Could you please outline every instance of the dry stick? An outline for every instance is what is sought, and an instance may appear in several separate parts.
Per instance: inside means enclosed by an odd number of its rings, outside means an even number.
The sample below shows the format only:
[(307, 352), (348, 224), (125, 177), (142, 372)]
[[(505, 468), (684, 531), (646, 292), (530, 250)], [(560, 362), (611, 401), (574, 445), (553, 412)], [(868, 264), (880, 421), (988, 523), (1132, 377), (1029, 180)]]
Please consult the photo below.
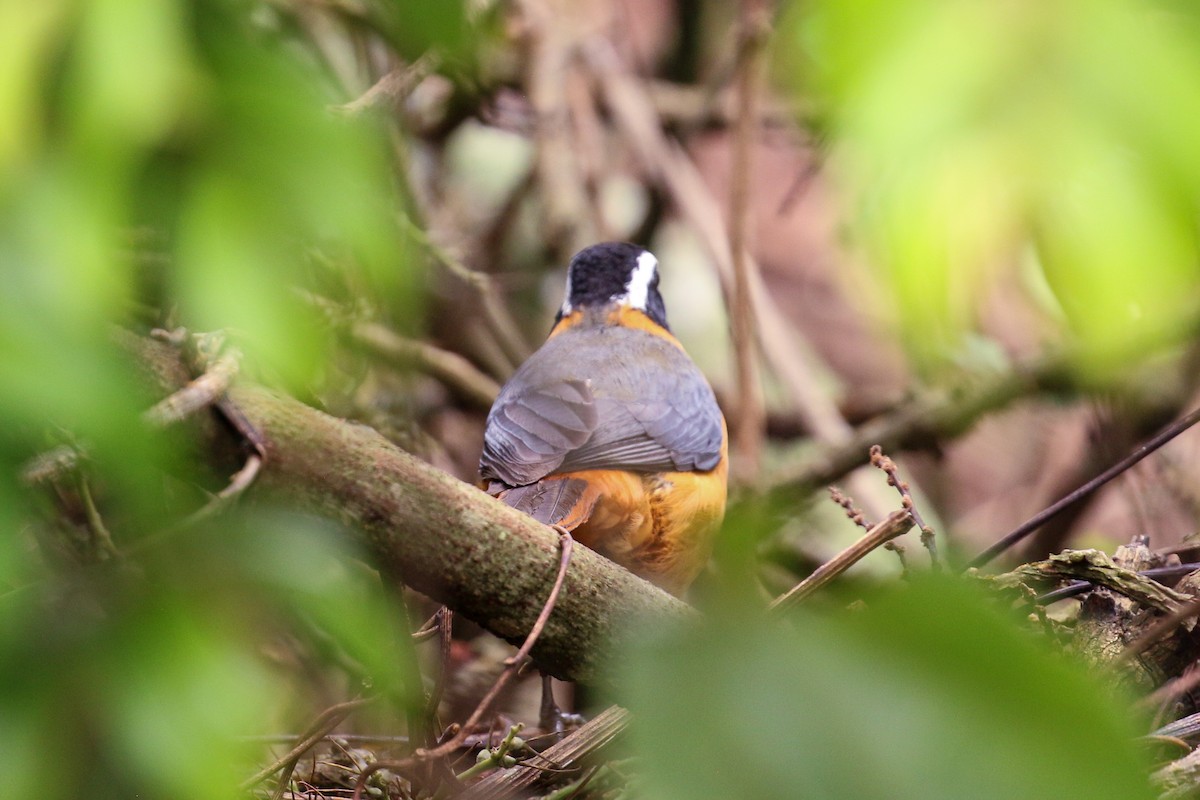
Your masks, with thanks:
[(553, 586), (541, 611), (521, 647), (515, 655), (506, 660), (504, 670), (467, 720), (452, 737), (433, 748), (416, 750), (413, 756), (399, 761), (378, 761), (363, 770), (355, 784), (353, 800), (360, 800), (364, 788), (371, 775), (382, 769), (400, 771), (427, 761), (445, 756), (457, 749), (490, 710), (495, 700), (521, 670), (552, 612), (565, 579), (573, 548), (573, 539), (567, 530), (558, 526), (560, 535), (561, 555), (557, 574)]
[(986, 565), (998, 555), (1025, 538), (1058, 513), (1087, 497), (1195, 424), (1200, 421), (1200, 407), (1184, 417), (1169, 425), (1122, 460), (1030, 519), (986, 549), (968, 563), (968, 567), (980, 567)]
[(933, 529), (925, 523), (916, 508), (915, 502), (911, 494), (909, 485), (899, 477), (898, 467), (892, 459), (884, 454), (881, 446), (877, 444), (871, 446), (869, 453), (871, 464), (884, 472), (888, 477), (888, 484), (896, 488), (902, 499), (902, 505), (912, 515), (914, 522), (921, 532), (920, 541), (929, 553), (931, 565), (934, 570), (939, 570), (940, 566)]
[(737, 413), (732, 429), (735, 453), (740, 456), (742, 475), (751, 483), (757, 480), (762, 452), (766, 416), (755, 345), (755, 311), (750, 288), (750, 270), (754, 268), (749, 257), (749, 191), (757, 129), (757, 103), (761, 57), (769, 29), (766, 8), (757, 0), (743, 0), (737, 59), (737, 87), (739, 116), (733, 137), (732, 175), (730, 187), (730, 222), (729, 241), (733, 270), (733, 291), (725, 297), (730, 312), (738, 394)]
[(240, 789), (246, 790), (258, 784), (274, 773), (297, 761), (304, 753), (327, 735), (353, 711), (373, 701), (373, 698), (360, 698), (331, 706), (319, 715), (299, 739), (296, 744), (289, 752), (242, 783)]
[(869, 530), (866, 535), (822, 565), (806, 578), (787, 592), (773, 600), (768, 607), (768, 612), (784, 612), (794, 607), (842, 573), (873, 550), (887, 542), (907, 532), (914, 524), (911, 514), (906, 510), (898, 510), (893, 512), (884, 520)]
[(743, 475), (748, 482), (756, 482), (762, 456), (762, 442), (768, 416), (763, 407), (762, 388), (755, 345), (755, 317), (754, 298), (750, 293), (750, 272), (755, 266), (750, 259), (750, 183), (758, 125), (758, 87), (763, 45), (767, 40), (767, 10), (759, 0), (742, 0), (742, 30), (739, 37), (737, 61), (738, 81), (738, 123), (733, 132), (733, 172), (730, 184), (730, 255), (733, 265), (733, 292), (726, 295), (733, 331), (733, 355), (736, 366), (738, 399), (736, 416), (733, 421), (733, 449), (740, 458)]

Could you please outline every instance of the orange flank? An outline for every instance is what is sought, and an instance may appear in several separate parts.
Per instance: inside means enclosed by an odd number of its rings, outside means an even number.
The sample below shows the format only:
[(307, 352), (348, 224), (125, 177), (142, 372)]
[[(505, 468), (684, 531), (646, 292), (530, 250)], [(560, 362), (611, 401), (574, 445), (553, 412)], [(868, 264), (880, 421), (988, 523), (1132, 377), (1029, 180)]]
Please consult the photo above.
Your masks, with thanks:
[(680, 595), (702, 570), (710, 555), (712, 539), (724, 516), (726, 497), (727, 469), (726, 448), (723, 444), (721, 461), (715, 469), (705, 472), (668, 472), (647, 474), (616, 470), (592, 470), (571, 472), (547, 477), (544, 482), (574, 478), (585, 481), (588, 487), (587, 492), (560, 524), (571, 531), (578, 541), (674, 594)]

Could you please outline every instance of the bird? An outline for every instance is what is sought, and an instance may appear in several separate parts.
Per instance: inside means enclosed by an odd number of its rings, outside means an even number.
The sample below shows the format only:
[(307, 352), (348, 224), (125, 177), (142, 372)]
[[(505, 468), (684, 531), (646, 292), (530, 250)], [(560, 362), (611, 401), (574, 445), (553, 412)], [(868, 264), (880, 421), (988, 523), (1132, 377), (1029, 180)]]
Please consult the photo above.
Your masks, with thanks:
[(670, 330), (659, 286), (658, 260), (650, 251), (628, 242), (605, 242), (582, 249), (569, 262), (564, 297), (546, 341), (520, 366), (501, 389), (487, 417), (479, 467), (481, 486), (491, 495), (542, 522), (569, 531), (577, 541), (679, 597), (705, 567), (725, 511), (728, 468), (728, 430), (710, 384)]

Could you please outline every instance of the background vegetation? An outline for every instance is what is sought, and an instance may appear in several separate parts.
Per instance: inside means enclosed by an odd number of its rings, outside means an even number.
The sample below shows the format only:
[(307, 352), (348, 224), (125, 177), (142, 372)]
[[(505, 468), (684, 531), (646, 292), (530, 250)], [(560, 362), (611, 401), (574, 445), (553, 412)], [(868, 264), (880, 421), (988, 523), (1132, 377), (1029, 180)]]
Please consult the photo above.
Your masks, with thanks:
[[(1063, 656), (1070, 625), (1036, 637), (1009, 604), (927, 570), (924, 555), (876, 554), (785, 626), (765, 620), (760, 608), (858, 535), (815, 491), (838, 480), (874, 520), (900, 502), (866, 461), (876, 442), (901, 464), (948, 572), (1196, 403), (1197, 206), (1200, 187), (1200, 19), (1190, 4), (1133, 0), (1046, 3), (855, 0), (791, 3), (347, 0), (46, 0), (0, 3), (0, 769), (10, 797), (271, 796), (277, 779), (249, 780), (326, 709), (371, 742), (363, 752), (321, 751), (349, 780), (315, 789), (317, 757), (278, 791), (344, 797), (368, 756), (410, 753), (413, 736), (441, 667), (410, 635), (437, 606), (397, 584), (347, 526), (259, 488), (211, 505), (252, 451), (211, 450), (207, 437), (146, 419), (164, 393), (122, 331), (223, 331), (244, 383), (265, 385), (338, 417), (368, 425), (440, 469), (473, 482), (484, 416), (498, 385), (546, 333), (570, 253), (594, 240), (632, 238), (657, 252), (672, 327), (712, 379), (734, 432), (734, 500), (717, 556), (692, 596), (707, 623), (679, 632), (662, 622), (620, 654), (600, 696), (634, 710), (624, 754), (582, 793), (661, 797), (1151, 797), (1147, 752), (1133, 738), (1193, 709), (1182, 689), (1161, 706), (1132, 703), (1157, 688)], [(1068, 544), (1111, 547), (1137, 534), (1184, 554), (1200, 508), (1192, 434), (1041, 529), (1013, 560), (1038, 560)], [(460, 618), (439, 722), (463, 722), (509, 651)], [(421, 795), (433, 782), (409, 775), (374, 785), (376, 793)], [(501, 702), (512, 719), (531, 707), (517, 692)], [(197, 374), (215, 362), (188, 354)]]

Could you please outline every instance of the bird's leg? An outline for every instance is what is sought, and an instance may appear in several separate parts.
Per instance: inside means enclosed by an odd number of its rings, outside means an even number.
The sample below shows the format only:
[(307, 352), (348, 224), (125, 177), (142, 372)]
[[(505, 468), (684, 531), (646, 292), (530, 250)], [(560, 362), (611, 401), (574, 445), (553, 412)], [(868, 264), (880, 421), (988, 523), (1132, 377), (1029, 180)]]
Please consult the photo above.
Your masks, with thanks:
[(539, 726), (554, 741), (560, 740), (567, 729), (577, 727), (586, 721), (582, 715), (573, 713), (564, 712), (558, 705), (553, 695), (553, 678), (547, 674), (542, 674), (542, 695), (539, 718)]
[(561, 710), (558, 706), (553, 695), (552, 683), (554, 679), (548, 674), (542, 673), (542, 696), (539, 717), (539, 726), (544, 732), (552, 734), (557, 738), (561, 734), (563, 727), (561, 717)]
[[(556, 703), (553, 693), (553, 678), (548, 674), (542, 672), (542, 695), (539, 714), (539, 727), (555, 741), (559, 740), (567, 727), (575, 727), (585, 722), (581, 715), (564, 712)], [(570, 542), (574, 542), (568, 529), (560, 525), (551, 525), (559, 533), (563, 548), (564, 565), (570, 553)]]

